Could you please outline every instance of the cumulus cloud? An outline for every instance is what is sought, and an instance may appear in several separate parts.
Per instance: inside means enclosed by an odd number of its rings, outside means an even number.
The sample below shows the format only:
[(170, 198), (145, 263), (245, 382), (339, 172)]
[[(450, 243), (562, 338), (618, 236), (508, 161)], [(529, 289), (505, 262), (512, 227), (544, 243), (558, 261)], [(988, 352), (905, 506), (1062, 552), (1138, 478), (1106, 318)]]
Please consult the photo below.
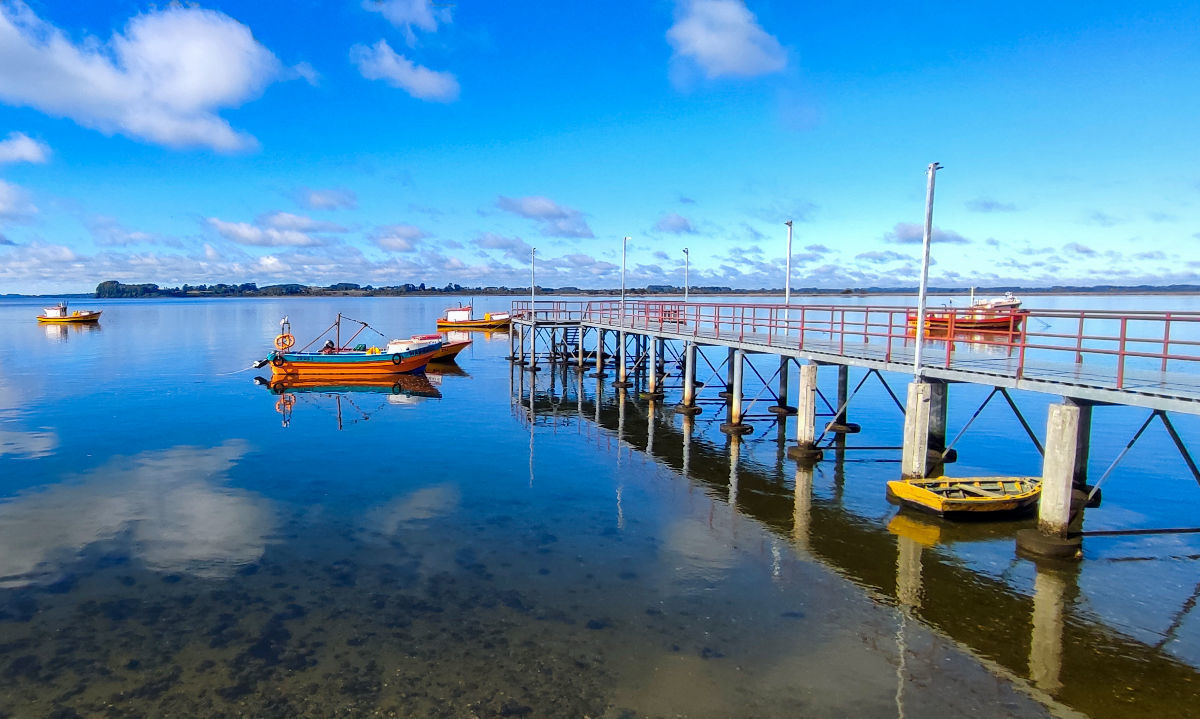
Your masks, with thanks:
[(1095, 257), (1099, 254), (1096, 250), (1092, 248), (1077, 242), (1072, 242), (1064, 245), (1062, 250), (1075, 254), (1087, 257)]
[[(923, 242), (923, 226), (916, 223), (906, 223), (902, 222), (896, 224), (892, 230), (884, 234), (883, 238), (885, 242), (896, 244), (919, 244)], [(969, 244), (970, 240), (953, 231), (944, 230), (934, 227), (932, 231), (931, 241), (934, 243)]]
[(725, 76), (751, 77), (781, 71), (787, 64), (786, 54), (777, 39), (764, 30), (742, 0), (677, 0), (675, 22), (667, 32), (667, 38), (674, 51), (673, 61), (689, 60), (709, 79)]
[(452, 73), (437, 71), (418, 65), (393, 50), (384, 39), (372, 46), (356, 45), (351, 48), (351, 59), (365, 78), (373, 80), (381, 80), (408, 93), (415, 98), (438, 102), (451, 102), (458, 99), (460, 90), (458, 82)]
[(321, 190), (315, 189), (303, 188), (299, 191), (297, 199), (304, 206), (309, 209), (320, 210), (353, 209), (357, 208), (357, 197), (353, 191), (345, 189), (325, 189)]
[(1103, 227), (1112, 227), (1122, 223), (1124, 220), (1100, 211), (1093, 211), (1087, 216), (1086, 223)]
[(0, 180), (0, 219), (17, 220), (26, 219), (37, 213), (37, 209), (33, 204), (27, 191), (16, 185)]
[(316, 220), (305, 216), (280, 211), (258, 217), (258, 225), (281, 230), (293, 230), (301, 232), (320, 232), (341, 233), (346, 232), (347, 228), (332, 222)]
[(907, 261), (912, 259), (911, 257), (894, 251), (870, 251), (857, 254), (854, 258), (870, 263), (875, 264), (898, 261)]
[(243, 222), (226, 222), (214, 217), (207, 220), (208, 225), (227, 240), (244, 245), (270, 247), (289, 246), (298, 247), (321, 245), (323, 241), (297, 230), (258, 226)]
[(46, 144), (31, 138), (23, 133), (14, 131), (10, 133), (6, 139), (0, 142), (0, 164), (22, 162), (42, 164), (48, 160), (51, 151)]
[(0, 246), (15, 246), (16, 243), (4, 235), (0, 233)]
[(404, 224), (396, 224), (377, 228), (371, 235), (371, 241), (381, 248), (390, 252), (410, 252), (414, 250), (419, 242), (430, 235), (417, 226)]
[(114, 218), (106, 216), (96, 216), (89, 219), (86, 224), (96, 244), (104, 246), (125, 246), (129, 245), (154, 243), (160, 240), (159, 236), (151, 233), (130, 230), (122, 225)]
[(1015, 204), (1001, 202), (988, 198), (982, 197), (970, 200), (965, 203), (968, 210), (975, 212), (985, 213), (1004, 212), (1014, 212), (1016, 208)]
[(695, 233), (696, 230), (688, 219), (674, 212), (668, 212), (661, 216), (655, 224), (653, 229), (657, 231), (677, 234), (686, 233)]
[(106, 43), (87, 36), (77, 43), (55, 27), (41, 20), (23, 3), (0, 5), (0, 99), (10, 104), (31, 107), (50, 115), (64, 117), (106, 134), (116, 134), (171, 147), (208, 147), (221, 151), (244, 150), (257, 144), (252, 136), (235, 130), (217, 114), (222, 109), (236, 107), (257, 96), (281, 71), (276, 56), (255, 40), (248, 27), (217, 11), (188, 7), (170, 7), (136, 16)]
[(505, 237), (491, 233), (485, 233), (475, 240), (475, 244), (482, 249), (491, 250), (501, 250), (504, 257), (517, 261), (528, 261), (533, 247), (519, 237)]
[(594, 234), (584, 219), (583, 213), (575, 209), (559, 205), (545, 196), (530, 196), (519, 198), (500, 196), (495, 204), (501, 209), (538, 222), (541, 233), (547, 236), (579, 238), (592, 238)]

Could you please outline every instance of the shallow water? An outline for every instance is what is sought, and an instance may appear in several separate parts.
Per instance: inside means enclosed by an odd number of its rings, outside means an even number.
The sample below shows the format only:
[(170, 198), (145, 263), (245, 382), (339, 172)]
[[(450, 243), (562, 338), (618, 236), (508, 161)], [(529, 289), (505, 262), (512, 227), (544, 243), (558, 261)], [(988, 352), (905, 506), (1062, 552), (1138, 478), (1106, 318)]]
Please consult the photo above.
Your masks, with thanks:
[[(15, 716), (790, 716), (1043, 716), (1186, 716), (1192, 711), (1200, 654), (1200, 620), (1195, 616), (1197, 535), (1088, 540), (1082, 564), (1041, 569), (1013, 554), (1014, 524), (955, 527), (901, 515), (883, 499), (883, 483), (897, 474), (894, 451), (848, 451), (806, 473), (782, 457), (769, 419), (747, 441), (732, 442), (716, 431), (720, 406), (711, 403), (693, 424), (573, 370), (515, 373), (507, 361), (508, 336), (477, 334), (453, 372), (430, 374), (428, 386), (274, 394), (241, 369), (262, 356), (285, 313), (301, 341), (323, 330), (338, 311), (399, 337), (430, 330), (445, 298), (339, 299), (77, 302), (106, 310), (99, 328), (45, 328), (31, 321), (39, 301), (0, 301), (0, 679), (0, 715)], [(1105, 487), (1105, 505), (1088, 513), (1088, 528), (1194, 525), (1200, 492), (1162, 436), (1148, 434)], [(989, 421), (964, 437), (954, 474), (1036, 471), (1040, 459), (1011, 416), (989, 407)], [(898, 445), (899, 414), (881, 387), (865, 384), (850, 413), (864, 428), (851, 445)], [(1096, 415), (1094, 462), (1102, 472), (1145, 414), (1115, 409)], [(966, 387), (952, 395), (951, 427), (961, 426), (986, 394)], [(1047, 397), (1017, 394), (1032, 426), (1044, 427)], [(1200, 439), (1193, 417), (1174, 421), (1190, 444)], [(507, 299), (478, 302), (480, 310), (503, 309)]]

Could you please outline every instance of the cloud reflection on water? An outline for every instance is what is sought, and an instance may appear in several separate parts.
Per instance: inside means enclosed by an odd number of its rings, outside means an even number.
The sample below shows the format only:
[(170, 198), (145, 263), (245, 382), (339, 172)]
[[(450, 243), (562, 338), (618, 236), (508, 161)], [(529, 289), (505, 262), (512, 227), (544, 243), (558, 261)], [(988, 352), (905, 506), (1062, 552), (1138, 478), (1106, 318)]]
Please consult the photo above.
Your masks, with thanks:
[(395, 535), (404, 525), (416, 521), (431, 519), (448, 514), (457, 508), (461, 499), (461, 492), (458, 485), (447, 483), (416, 490), (407, 495), (399, 497), (380, 507), (375, 508), (369, 513), (366, 521), (369, 528), (387, 536)]
[(182, 446), (125, 457), (117, 455), (100, 468), (57, 484), (21, 494), (0, 504), (0, 587), (13, 587), (55, 579), (93, 545), (104, 544), (138, 559), (154, 570), (210, 578), (228, 577), (239, 567), (259, 560), (277, 520), (267, 499), (249, 492), (219, 486), (232, 466), (249, 450), (246, 441), (232, 440), (211, 448)]

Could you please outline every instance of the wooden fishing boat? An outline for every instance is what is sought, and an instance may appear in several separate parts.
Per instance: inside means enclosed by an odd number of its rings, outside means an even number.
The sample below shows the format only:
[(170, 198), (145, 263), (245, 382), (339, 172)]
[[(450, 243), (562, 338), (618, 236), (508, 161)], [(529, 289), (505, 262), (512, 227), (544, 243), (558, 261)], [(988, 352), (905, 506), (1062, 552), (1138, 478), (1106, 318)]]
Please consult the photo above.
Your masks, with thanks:
[(43, 308), (43, 314), (37, 316), (38, 322), (63, 324), (80, 323), (90, 323), (97, 322), (102, 314), (101, 310), (82, 310), (68, 311), (68, 306), (65, 301), (55, 306)]
[[(366, 323), (346, 318), (339, 314), (334, 324), (300, 351), (291, 351), (296, 342), (286, 316), (281, 323), (281, 332), (275, 339), (275, 348), (256, 367), (271, 364), (273, 378), (294, 378), (358, 379), (421, 372), (441, 345), (440, 339), (392, 339), (382, 348), (363, 344), (351, 345), (358, 334), (369, 327)], [(343, 319), (362, 325), (344, 344), (341, 340), (340, 326)], [(304, 351), (333, 331), (336, 339), (328, 339), (319, 351)]]
[(457, 355), (473, 342), (469, 339), (459, 340), (454, 340), (439, 334), (427, 334), (425, 335), (413, 335), (411, 339), (418, 340), (440, 340), (441, 346), (434, 354), (430, 361), (433, 362), (454, 362)]
[[(1030, 312), (1019, 309), (1022, 301), (1011, 292), (1007, 292), (1002, 297), (975, 300), (973, 287), (967, 308), (961, 309), (946, 307), (940, 310), (927, 310), (925, 320), (926, 329), (950, 330), (990, 330), (1000, 332), (1020, 332), (1025, 318)], [(918, 323), (917, 311), (909, 311), (906, 316), (910, 329)]]
[(473, 319), (472, 314), (472, 307), (468, 305), (445, 309), (445, 316), (437, 320), (437, 329), (442, 330), (459, 329), (482, 330), (492, 330), (509, 328), (511, 321), (510, 312), (498, 312), (486, 313), (482, 319)]
[(899, 480), (887, 482), (887, 499), (903, 506), (949, 518), (993, 518), (998, 515), (1017, 515), (1032, 511), (1037, 505), (1041, 491), (1041, 477), (980, 477), (954, 478), (942, 476), (934, 478)]

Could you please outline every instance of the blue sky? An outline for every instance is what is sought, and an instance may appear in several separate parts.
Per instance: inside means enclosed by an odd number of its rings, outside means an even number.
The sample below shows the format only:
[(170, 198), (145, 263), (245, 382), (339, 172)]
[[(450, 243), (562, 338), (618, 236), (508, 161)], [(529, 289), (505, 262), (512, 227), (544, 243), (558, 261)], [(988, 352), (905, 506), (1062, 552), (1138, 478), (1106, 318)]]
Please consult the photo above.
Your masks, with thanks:
[(751, 288), (783, 286), (787, 219), (794, 219), (792, 286), (916, 285), (927, 163), (940, 161), (931, 282), (936, 285), (1200, 283), (1200, 6), (1195, 3), (927, 3), (916, 6), (723, 0), (580, 3), (377, 0), (164, 4), (121, 2), (0, 2), (0, 293), (88, 292), (104, 279), (174, 285), (218, 282), (527, 285), (530, 247), (537, 247), (539, 285), (613, 288), (620, 283), (621, 237), (629, 235), (628, 285), (682, 284), (683, 247), (690, 248), (692, 284)]

